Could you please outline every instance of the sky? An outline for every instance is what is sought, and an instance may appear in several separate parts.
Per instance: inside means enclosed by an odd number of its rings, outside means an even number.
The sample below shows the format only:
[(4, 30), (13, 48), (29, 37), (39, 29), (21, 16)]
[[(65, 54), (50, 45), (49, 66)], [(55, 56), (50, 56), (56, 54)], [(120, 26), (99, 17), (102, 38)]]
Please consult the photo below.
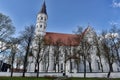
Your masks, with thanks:
[[(120, 21), (120, 0), (45, 0), (46, 2), (47, 11), (48, 15), (47, 28), (47, 32), (51, 32), (66, 33), (72, 33), (76, 30), (78, 26), (82, 26), (82, 27), (86, 28), (88, 25), (92, 27), (98, 32), (102, 31), (103, 30), (110, 29), (111, 25), (114, 24), (119, 25)], [(41, 9), (43, 2), (43, 0), (0, 0), (0, 13), (2, 13), (8, 16), (12, 19), (13, 24), (16, 28), (16, 33), (17, 35), (20, 31), (24, 30), (25, 26), (28, 26), (32, 24), (36, 25), (36, 17), (38, 13)]]

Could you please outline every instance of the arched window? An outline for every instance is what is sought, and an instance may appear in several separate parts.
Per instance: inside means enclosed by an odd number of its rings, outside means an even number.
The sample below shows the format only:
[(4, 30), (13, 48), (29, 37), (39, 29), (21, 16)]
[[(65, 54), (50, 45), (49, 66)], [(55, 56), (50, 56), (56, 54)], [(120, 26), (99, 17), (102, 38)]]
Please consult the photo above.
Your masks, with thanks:
[(44, 29), (46, 29), (46, 26), (44, 26)]
[(46, 18), (43, 19), (46, 21)]
[(38, 28), (38, 24), (36, 27)]
[(43, 20), (43, 17), (41, 17), (41, 20)]
[(40, 28), (42, 28), (42, 25), (40, 25)]

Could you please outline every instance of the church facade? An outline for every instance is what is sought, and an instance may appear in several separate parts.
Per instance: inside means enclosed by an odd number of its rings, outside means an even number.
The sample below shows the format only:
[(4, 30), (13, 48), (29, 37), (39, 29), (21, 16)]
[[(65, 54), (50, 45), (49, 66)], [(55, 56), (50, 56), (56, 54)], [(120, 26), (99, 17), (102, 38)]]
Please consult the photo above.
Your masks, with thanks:
[[(45, 42), (44, 43), (45, 46), (43, 48), (43, 45), (38, 45), (40, 46), (39, 49), (40, 49), (39, 52), (40, 52), (38, 56), (37, 52), (38, 53), (38, 46), (36, 45), (37, 39), (33, 41), (33, 48), (34, 48), (32, 56), (29, 56), (28, 61), (27, 72), (36, 72), (38, 69), (36, 61), (38, 61), (39, 65), (39, 72), (67, 72), (65, 73), (74, 72), (84, 72), (84, 57), (78, 54), (77, 55), (76, 49), (78, 49), (81, 42), (81, 38), (86, 38), (88, 42), (90, 42), (92, 46), (89, 50), (86, 49), (85, 48), (83, 53), (87, 53), (87, 52), (90, 54), (86, 54), (86, 56), (88, 56), (85, 62), (86, 62), (86, 70), (87, 72), (91, 72), (92, 69), (92, 72), (102, 72), (100, 64), (100, 62), (96, 53), (97, 52), (96, 47), (93, 42), (96, 35), (95, 31), (89, 26), (81, 33), (80, 38), (76, 38), (79, 36), (75, 34), (74, 34), (54, 33), (56, 32), (46, 32), (48, 16), (46, 8), (46, 6), (45, 2), (44, 2), (40, 11), (37, 16), (36, 26), (35, 33), (35, 37), (40, 36), (41, 36), (40, 40), (39, 41), (44, 38)], [(105, 59), (101, 55), (101, 60), (103, 67), (103, 71), (105, 72), (109, 71), (109, 67), (108, 63), (106, 63)], [(118, 65), (114, 63), (113, 65), (114, 69), (114, 71), (117, 71), (118, 67)], [(84, 54), (83, 55), (85, 56)]]

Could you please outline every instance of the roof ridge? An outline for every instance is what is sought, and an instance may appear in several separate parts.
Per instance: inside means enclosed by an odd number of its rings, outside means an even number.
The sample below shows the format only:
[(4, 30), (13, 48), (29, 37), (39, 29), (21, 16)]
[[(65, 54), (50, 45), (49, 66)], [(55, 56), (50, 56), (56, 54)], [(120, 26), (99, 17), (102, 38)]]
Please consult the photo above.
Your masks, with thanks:
[(76, 35), (74, 34), (66, 33), (62, 33), (54, 32), (45, 32), (47, 33), (58, 34), (69, 35)]

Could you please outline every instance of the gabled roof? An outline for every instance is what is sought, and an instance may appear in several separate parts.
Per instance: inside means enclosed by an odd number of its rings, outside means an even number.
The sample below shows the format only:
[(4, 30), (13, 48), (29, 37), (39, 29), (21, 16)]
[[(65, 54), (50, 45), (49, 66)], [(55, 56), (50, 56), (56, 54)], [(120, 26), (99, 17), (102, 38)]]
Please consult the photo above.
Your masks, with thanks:
[(68, 34), (60, 33), (46, 32), (45, 39), (45, 44), (50, 45), (63, 46), (75, 46), (79, 45), (79, 42), (76, 40), (77, 36), (73, 34)]
[(87, 27), (81, 35), (81, 38), (84, 38), (85, 35), (88, 31), (90, 27)]
[(87, 33), (89, 31), (89, 27), (87, 27), (81, 34), (81, 35), (72, 34), (58, 33), (50, 32), (46, 32), (46, 34), (44, 38), (45, 40), (45, 44), (48, 45), (62, 46), (78, 46), (79, 45), (81, 41)]

